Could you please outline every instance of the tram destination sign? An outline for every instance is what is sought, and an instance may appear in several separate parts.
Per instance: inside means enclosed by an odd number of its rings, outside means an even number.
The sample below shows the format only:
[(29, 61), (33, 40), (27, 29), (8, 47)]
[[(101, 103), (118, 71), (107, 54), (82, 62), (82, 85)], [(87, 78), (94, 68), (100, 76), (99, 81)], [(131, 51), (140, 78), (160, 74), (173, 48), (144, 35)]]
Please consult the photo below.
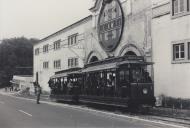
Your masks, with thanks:
[(100, 44), (104, 49), (105, 51), (110, 52), (114, 50), (118, 45), (120, 41), (122, 35), (124, 23), (123, 11), (120, 2), (117, 0), (104, 0), (102, 6), (99, 17), (98, 22), (98, 36)]

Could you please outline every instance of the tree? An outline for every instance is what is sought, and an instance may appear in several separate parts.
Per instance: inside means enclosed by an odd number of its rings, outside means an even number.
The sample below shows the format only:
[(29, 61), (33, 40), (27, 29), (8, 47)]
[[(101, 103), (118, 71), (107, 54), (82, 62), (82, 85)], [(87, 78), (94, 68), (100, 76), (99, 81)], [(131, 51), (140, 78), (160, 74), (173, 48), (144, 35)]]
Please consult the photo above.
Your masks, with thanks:
[(39, 39), (28, 39), (24, 37), (19, 37), (21, 38), (16, 38), (6, 39), (2, 40), (2, 43), (0, 43), (0, 88), (2, 87), (9, 86), (9, 82), (12, 78), (12, 76), (16, 74), (19, 75), (32, 75), (32, 68), (30, 69), (24, 70), (26, 69), (18, 68), (19, 67), (33, 67), (33, 44), (39, 41), (37, 40)]

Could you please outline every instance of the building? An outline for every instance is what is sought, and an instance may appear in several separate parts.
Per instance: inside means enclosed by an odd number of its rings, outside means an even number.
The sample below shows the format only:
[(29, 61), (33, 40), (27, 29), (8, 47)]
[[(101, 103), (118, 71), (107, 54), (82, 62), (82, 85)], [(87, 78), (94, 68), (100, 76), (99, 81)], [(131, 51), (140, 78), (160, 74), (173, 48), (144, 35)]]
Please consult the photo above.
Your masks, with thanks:
[(171, 97), (176, 98), (190, 99), (190, 78), (189, 80), (190, 72), (190, 0), (153, 0), (152, 15), (153, 13), (152, 24), (152, 29), (153, 51), (154, 71), (155, 92), (156, 96), (163, 95)]
[(34, 45), (33, 49), (34, 51), (33, 55), (34, 57), (34, 81), (38, 81), (40, 85), (41, 85), (43, 90), (47, 91), (51, 90), (50, 89), (48, 85), (48, 82), (50, 78), (54, 73), (58, 71), (76, 67), (83, 67), (84, 63), (85, 55), (86, 57), (84, 50), (84, 45), (86, 41), (88, 34), (89, 28), (91, 28), (92, 20), (92, 16), (89, 16), (74, 23), (69, 26), (64, 28), (59, 31), (52, 34), (44, 38)]
[(13, 91), (26, 90), (24, 89), (29, 88), (30, 92), (33, 93), (34, 93), (33, 78), (31, 75), (14, 75), (12, 80), (9, 82), (11, 82), (13, 87)]

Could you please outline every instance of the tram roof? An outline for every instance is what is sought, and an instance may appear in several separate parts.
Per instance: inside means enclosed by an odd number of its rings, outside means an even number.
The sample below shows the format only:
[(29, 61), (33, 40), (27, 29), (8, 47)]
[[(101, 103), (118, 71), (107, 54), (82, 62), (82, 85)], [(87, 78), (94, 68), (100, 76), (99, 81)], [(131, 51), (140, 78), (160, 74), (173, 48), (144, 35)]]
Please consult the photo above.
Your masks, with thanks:
[(67, 73), (63, 73), (59, 74), (56, 74), (50, 77), (52, 79), (62, 77), (66, 77), (67, 75)]
[(54, 78), (65, 77), (71, 74), (76, 74), (80, 73), (81, 69), (82, 68), (76, 67), (78, 68), (72, 68), (64, 70), (62, 70), (54, 73), (56, 74), (49, 78), (53, 79)]
[(78, 71), (82, 69), (83, 68), (77, 67), (73, 68), (70, 68), (68, 69), (55, 72), (55, 74), (68, 73), (78, 72)]
[(106, 64), (98, 65), (91, 66), (83, 69), (82, 72), (88, 72), (99, 71), (108, 69), (112, 69), (117, 68), (117, 64), (115, 61), (114, 63), (110, 63)]
[(141, 65), (151, 65), (154, 63), (150, 62), (145, 62), (143, 57), (139, 56), (141, 57), (131, 56), (125, 56), (123, 57), (111, 58), (101, 61), (94, 62), (89, 64), (85, 65), (84, 70), (83, 68), (82, 72), (91, 72), (105, 70), (120, 68), (118, 67), (126, 64), (130, 64), (130, 65), (134, 64)]
[(85, 65), (85, 67), (91, 66), (94, 65), (99, 65), (107, 63), (117, 62), (126, 61), (143, 61), (144, 63), (144, 57), (142, 56), (123, 56), (119, 57), (113, 57), (107, 58), (103, 60), (92, 62), (88, 64)]
[(55, 72), (55, 75), (52, 76), (51, 79), (54, 78), (65, 77), (71, 74), (78, 74), (82, 72), (84, 73), (87, 72), (91, 72), (107, 70), (119, 68), (119, 66), (125, 65), (127, 64), (131, 65), (135, 64), (140, 65), (151, 65), (154, 63), (152, 62), (145, 62), (143, 57), (141, 56), (125, 56), (121, 57), (118, 57), (110, 58), (100, 61), (95, 62), (85, 65), (83, 69), (78, 67), (76, 68), (72, 68)]

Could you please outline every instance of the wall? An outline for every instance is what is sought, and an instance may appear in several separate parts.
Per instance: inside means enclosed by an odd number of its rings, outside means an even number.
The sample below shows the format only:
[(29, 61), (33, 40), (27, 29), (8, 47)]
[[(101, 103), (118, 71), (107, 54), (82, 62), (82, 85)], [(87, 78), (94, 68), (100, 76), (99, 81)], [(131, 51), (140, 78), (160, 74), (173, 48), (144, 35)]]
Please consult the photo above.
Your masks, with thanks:
[[(153, 60), (155, 64), (154, 63), (155, 88), (155, 92), (156, 96), (163, 94), (167, 96), (171, 96), (177, 98), (190, 98), (190, 92), (189, 94), (190, 86), (190, 78), (189, 80), (190, 72), (190, 63), (172, 63), (172, 42), (186, 39), (190, 39), (190, 15), (188, 15), (172, 19), (170, 13), (170, 7), (169, 3), (166, 5), (161, 6), (158, 8), (154, 8), (152, 13), (157, 15), (157, 16), (153, 18), (152, 23), (153, 45)], [(158, 15), (159, 13), (165, 15)]]

